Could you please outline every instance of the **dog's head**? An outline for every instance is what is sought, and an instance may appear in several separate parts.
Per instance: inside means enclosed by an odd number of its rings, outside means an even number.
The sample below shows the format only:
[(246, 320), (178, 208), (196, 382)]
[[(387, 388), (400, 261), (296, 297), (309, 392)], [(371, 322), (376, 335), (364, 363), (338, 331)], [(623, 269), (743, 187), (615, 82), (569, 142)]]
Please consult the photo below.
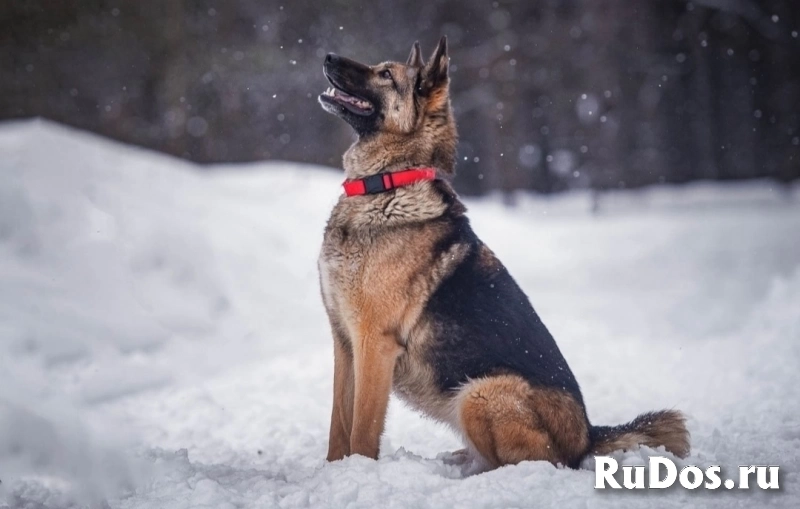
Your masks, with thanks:
[(324, 73), (332, 87), (319, 96), (319, 101), (324, 109), (348, 122), (360, 137), (380, 132), (399, 134), (410, 134), (423, 128), (426, 118), (441, 113), (445, 109), (449, 116), (448, 61), (446, 37), (442, 37), (430, 60), (426, 64), (422, 58), (419, 44), (415, 42), (406, 63), (386, 62), (371, 66), (329, 53), (324, 62)]

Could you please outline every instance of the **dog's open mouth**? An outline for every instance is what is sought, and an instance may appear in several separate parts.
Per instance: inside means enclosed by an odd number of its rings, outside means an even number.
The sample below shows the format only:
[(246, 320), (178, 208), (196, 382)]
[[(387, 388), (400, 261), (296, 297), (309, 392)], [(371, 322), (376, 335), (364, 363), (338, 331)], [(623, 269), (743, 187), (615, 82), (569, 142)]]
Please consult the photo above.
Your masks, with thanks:
[(328, 102), (337, 103), (351, 112), (358, 115), (365, 116), (371, 115), (374, 109), (372, 104), (368, 101), (349, 94), (335, 87), (329, 87), (326, 91), (321, 94), (320, 98)]

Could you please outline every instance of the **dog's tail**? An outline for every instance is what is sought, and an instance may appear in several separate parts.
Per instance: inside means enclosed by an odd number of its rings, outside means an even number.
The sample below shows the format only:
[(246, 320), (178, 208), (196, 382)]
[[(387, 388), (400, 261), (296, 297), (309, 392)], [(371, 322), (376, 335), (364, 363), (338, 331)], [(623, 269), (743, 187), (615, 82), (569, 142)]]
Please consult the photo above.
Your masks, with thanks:
[(685, 423), (685, 418), (681, 412), (676, 410), (661, 410), (663, 411), (648, 412), (640, 415), (628, 423), (615, 426), (591, 426), (590, 431), (591, 446), (590, 455), (605, 455), (617, 450), (634, 448), (639, 445), (643, 445), (654, 448), (662, 446), (677, 457), (684, 458), (690, 453), (689, 435)]

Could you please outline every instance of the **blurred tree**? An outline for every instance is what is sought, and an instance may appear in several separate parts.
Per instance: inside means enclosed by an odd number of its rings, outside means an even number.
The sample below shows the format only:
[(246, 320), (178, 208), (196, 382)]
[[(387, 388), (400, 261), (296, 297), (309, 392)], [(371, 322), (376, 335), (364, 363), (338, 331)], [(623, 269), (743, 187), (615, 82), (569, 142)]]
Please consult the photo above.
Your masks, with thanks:
[(459, 190), (470, 195), (500, 190), (511, 200), (517, 188), (549, 193), (575, 187), (605, 189), (694, 180), (770, 177), (786, 182), (800, 177), (800, 3), (795, 0), (605, 0), (499, 0), (357, 1), (169, 0), (61, 0), (18, 0), (0, 3), (0, 118), (42, 116), (200, 162), (288, 159), (338, 166), (343, 149), (353, 137), (346, 125), (320, 111), (315, 97), (327, 85), (319, 69), (326, 52), (337, 52), (367, 62), (404, 58), (412, 41), (419, 39), (430, 48), (442, 32), (450, 37), (453, 99), (461, 132)]

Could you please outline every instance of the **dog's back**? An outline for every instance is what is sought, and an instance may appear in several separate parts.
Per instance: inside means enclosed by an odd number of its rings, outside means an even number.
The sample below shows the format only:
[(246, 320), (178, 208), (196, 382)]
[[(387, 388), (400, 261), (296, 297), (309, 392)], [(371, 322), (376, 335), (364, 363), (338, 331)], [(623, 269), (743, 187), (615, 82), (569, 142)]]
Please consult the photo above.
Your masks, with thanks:
[(449, 218), (453, 235), (448, 241), (469, 246), (468, 253), (450, 277), (444, 280), (430, 298), (425, 310), (437, 325), (435, 345), (431, 350), (437, 372), (437, 382), (441, 390), (452, 390), (471, 379), (502, 373), (518, 374), (533, 385), (563, 390), (583, 405), (579, 386), (553, 338), (529, 302), (527, 297), (492, 251), (474, 234), (465, 216)]

